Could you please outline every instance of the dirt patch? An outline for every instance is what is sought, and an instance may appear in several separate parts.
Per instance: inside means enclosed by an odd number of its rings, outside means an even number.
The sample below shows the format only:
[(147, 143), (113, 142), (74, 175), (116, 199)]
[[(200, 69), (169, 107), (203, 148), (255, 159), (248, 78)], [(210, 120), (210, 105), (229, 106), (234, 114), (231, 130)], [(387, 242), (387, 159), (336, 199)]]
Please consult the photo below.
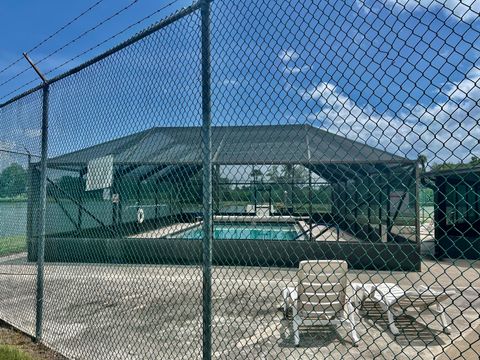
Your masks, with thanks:
[(68, 359), (43, 345), (34, 343), (30, 337), (15, 329), (9, 325), (0, 320), (0, 345), (8, 345), (13, 346), (29, 355), (32, 359), (39, 360), (65, 360)]

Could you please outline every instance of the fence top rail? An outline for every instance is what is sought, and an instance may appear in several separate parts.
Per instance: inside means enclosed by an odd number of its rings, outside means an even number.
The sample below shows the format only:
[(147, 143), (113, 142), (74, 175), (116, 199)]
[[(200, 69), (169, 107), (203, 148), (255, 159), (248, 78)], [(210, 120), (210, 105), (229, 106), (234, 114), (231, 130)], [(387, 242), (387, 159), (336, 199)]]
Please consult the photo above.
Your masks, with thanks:
[(121, 50), (156, 32), (157, 31), (168, 26), (186, 16), (187, 16), (200, 9), (201, 5), (204, 0), (198, 0), (198, 1), (187, 7), (181, 9), (143, 30), (133, 36), (110, 49), (75, 67), (51, 79), (45, 84), (41, 84), (20, 94), (19, 94), (8, 100), (0, 104), (0, 109), (20, 99), (41, 89), (47, 85), (52, 84), (60, 80), (76, 73), (96, 63)]

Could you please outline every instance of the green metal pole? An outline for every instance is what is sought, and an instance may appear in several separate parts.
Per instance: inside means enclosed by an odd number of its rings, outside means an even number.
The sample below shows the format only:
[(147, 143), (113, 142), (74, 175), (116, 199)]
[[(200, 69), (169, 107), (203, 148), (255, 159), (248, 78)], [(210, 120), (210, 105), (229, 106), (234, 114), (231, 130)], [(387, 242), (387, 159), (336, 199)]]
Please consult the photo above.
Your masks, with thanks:
[(204, 234), (203, 241), (203, 305), (203, 360), (210, 360), (212, 356), (212, 237), (213, 233), (212, 224), (213, 215), (212, 202), (212, 175), (211, 134), (211, 84), (210, 43), (210, 0), (201, 0), (201, 36), (202, 72), (202, 124), (203, 146), (203, 230)]
[(47, 178), (46, 174), (47, 168), (48, 144), (48, 118), (49, 96), (49, 85), (45, 84), (43, 88), (42, 111), (42, 127), (41, 150), (40, 177), (39, 220), (37, 255), (37, 280), (36, 303), (36, 323), (35, 338), (36, 342), (42, 341), (43, 323), (44, 277), (44, 263), (45, 241), (45, 236), (46, 230), (45, 226), (46, 208), (46, 188)]

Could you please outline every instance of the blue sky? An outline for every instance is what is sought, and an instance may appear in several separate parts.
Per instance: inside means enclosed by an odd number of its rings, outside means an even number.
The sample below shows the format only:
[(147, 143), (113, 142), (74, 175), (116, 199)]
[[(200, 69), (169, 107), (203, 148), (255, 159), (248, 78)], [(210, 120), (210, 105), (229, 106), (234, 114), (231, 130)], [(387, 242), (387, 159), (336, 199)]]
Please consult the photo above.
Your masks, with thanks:
[[(214, 125), (235, 125), (305, 123), (411, 158), (424, 154), (432, 161), (468, 161), (472, 155), (480, 156), (478, 140), (480, 136), (480, 65), (479, 60), (480, 2), (471, 0), (329, 1), (287, 1), (255, 0), (247, 2), (216, 0), (212, 6), (212, 65), (213, 119)], [(200, 125), (200, 61), (199, 14), (194, 14), (99, 63), (52, 86), (51, 129), (51, 155), (63, 153), (156, 126)], [(69, 2), (51, 1), (41, 2), (17, 1), (0, 4), (2, 33), (11, 34), (0, 45), (0, 69), (96, 1)], [(122, 14), (39, 65), (45, 73), (167, 3), (151, 0), (140, 0)], [(106, 0), (91, 13), (31, 54), (33, 59), (41, 59), (66, 42), (131, 2)], [(36, 146), (34, 119), (26, 104), (4, 113), (4, 123), (11, 123), (10, 139), (3, 138), (4, 145), (18, 146), (20, 136)], [(110, 47), (129, 35), (188, 2), (178, 2), (154, 17), (51, 74), (58, 73)], [(36, 75), (31, 70), (25, 75), (0, 88), (0, 97)], [(24, 62), (0, 75), (0, 84), (25, 66)], [(20, 123), (24, 124), (19, 136), (12, 130)]]
[[(37, 49), (29, 53), (35, 63), (75, 39), (79, 38), (38, 65), (45, 73), (75, 57), (86, 50), (102, 42), (136, 22), (152, 14), (152, 16), (82, 56), (68, 63), (48, 76), (51, 77), (85, 61), (124, 40), (151, 24), (180, 8), (191, 4), (193, 0), (102, 0), (63, 1), (58, 0), (34, 1), (32, 0), (0, 1), (0, 12), (1, 16), (0, 29), (1, 33), (9, 36), (3, 36), (0, 48), (0, 71), (17, 59), (25, 52), (31, 49), (89, 8), (94, 7), (84, 15)], [(28, 81), (36, 79), (35, 73), (30, 70), (18, 78), (0, 87), (0, 96), (2, 97)], [(0, 75), (0, 84), (29, 67), (25, 61), (21, 61)], [(117, 11), (119, 14), (110, 19)], [(88, 31), (95, 26), (99, 28)], [(88, 33), (80, 36), (84, 32)]]

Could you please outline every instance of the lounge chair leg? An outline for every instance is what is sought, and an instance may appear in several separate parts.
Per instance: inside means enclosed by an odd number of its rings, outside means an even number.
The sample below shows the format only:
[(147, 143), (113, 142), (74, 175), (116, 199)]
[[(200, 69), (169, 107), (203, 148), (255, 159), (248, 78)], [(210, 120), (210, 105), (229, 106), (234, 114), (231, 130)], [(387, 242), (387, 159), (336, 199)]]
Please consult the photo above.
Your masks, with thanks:
[(440, 316), (441, 321), (444, 333), (449, 334), (451, 333), (451, 329), (449, 325), (448, 324), (443, 306), (441, 304), (437, 304), (437, 310)]
[(348, 318), (346, 322), (348, 323), (350, 328), (348, 332), (348, 334), (351, 339), (354, 346), (358, 346), (359, 338), (359, 337), (356, 330), (355, 309), (351, 303), (347, 301)]
[(391, 331), (393, 335), (398, 335), (401, 333), (395, 325), (394, 320), (395, 322), (394, 316), (391, 310), (389, 309), (387, 309), (387, 314), (390, 331)]
[(287, 318), (288, 304), (288, 298), (290, 297), (290, 293), (288, 288), (285, 288), (282, 293), (284, 302), (283, 307), (283, 318), (285, 319)]
[(295, 288), (291, 287), (288, 287), (283, 290), (282, 294), (284, 303), (283, 304), (284, 319), (286, 319), (288, 314), (288, 309), (296, 302), (297, 298), (297, 293)]
[(294, 344), (295, 346), (299, 346), (300, 339), (299, 328), (299, 327), (301, 323), (301, 318), (297, 315), (295, 315), (293, 319), (293, 328), (294, 340)]

